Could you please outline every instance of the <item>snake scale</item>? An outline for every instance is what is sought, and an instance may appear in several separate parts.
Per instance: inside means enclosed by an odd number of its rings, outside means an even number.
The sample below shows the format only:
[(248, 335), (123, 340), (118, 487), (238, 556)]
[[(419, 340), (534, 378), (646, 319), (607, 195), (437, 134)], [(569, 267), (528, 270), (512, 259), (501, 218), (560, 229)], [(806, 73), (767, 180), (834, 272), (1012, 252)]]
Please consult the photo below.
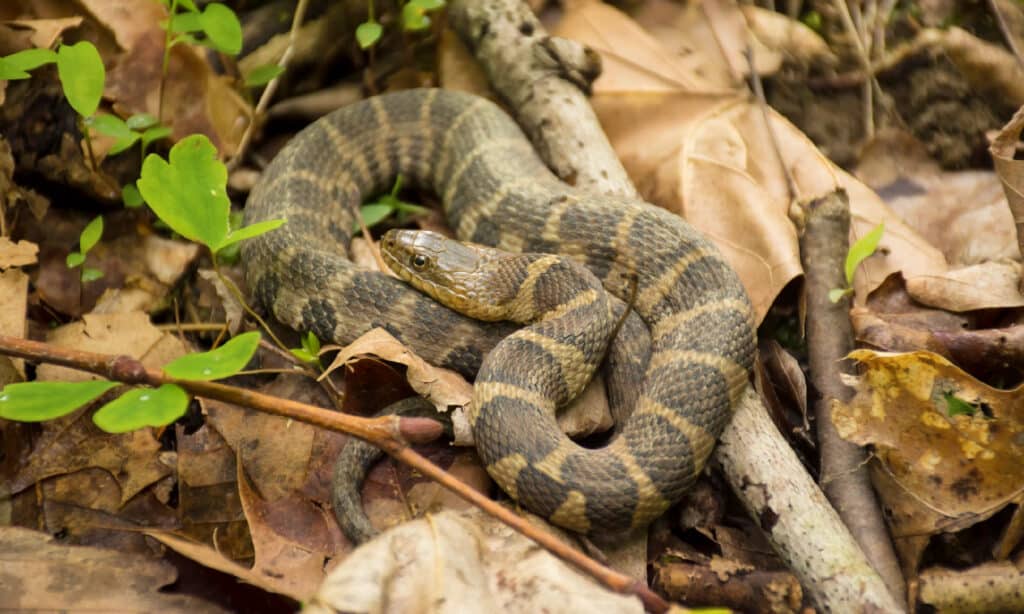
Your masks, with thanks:
[[(304, 128), (270, 163), (246, 204), (246, 223), (284, 217), (286, 225), (245, 243), (242, 251), (254, 296), (283, 323), (344, 345), (377, 325), (385, 328), (427, 361), (472, 375), (486, 352), (514, 329), (509, 324), (483, 324), (442, 306), (398, 280), (353, 266), (347, 255), (358, 206), (366, 197), (386, 190), (399, 173), (412, 184), (437, 192), (457, 238), (513, 252), (563, 254), (586, 266), (611, 294), (630, 301), (650, 332), (651, 354), (644, 373), (634, 381), (632, 414), (607, 446), (591, 450), (575, 444), (557, 429), (552, 412), (578, 379), (580, 353), (573, 343), (539, 334), (517, 341), (508, 358), (475, 384), (476, 411), (469, 414), (479, 453), (497, 484), (525, 507), (559, 525), (583, 533), (625, 530), (646, 525), (679, 498), (703, 467), (746, 384), (755, 351), (750, 302), (736, 274), (710, 242), (678, 216), (641, 201), (586, 192), (563, 184), (541, 161), (516, 123), (493, 103), (477, 96), (442, 90), (413, 90), (374, 97), (336, 111)], [(553, 374), (558, 400), (522, 388), (523, 370), (543, 369)], [(496, 292), (526, 296), (540, 288), (546, 269), (542, 267)], [(587, 318), (570, 313), (593, 299), (589, 292), (563, 307), (567, 319), (585, 327)]]

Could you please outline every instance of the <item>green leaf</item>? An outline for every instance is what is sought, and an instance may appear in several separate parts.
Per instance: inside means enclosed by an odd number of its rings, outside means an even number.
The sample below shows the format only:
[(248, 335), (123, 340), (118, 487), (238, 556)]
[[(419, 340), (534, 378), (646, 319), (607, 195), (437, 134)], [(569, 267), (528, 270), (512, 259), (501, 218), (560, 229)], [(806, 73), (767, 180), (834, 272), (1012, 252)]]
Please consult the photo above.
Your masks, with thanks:
[(367, 21), (359, 25), (356, 30), (355, 34), (357, 41), (361, 48), (365, 50), (378, 42), (382, 35), (383, 29), (380, 23), (373, 21)]
[(249, 72), (245, 79), (245, 85), (248, 87), (256, 87), (265, 85), (285, 71), (284, 67), (276, 64), (267, 64), (256, 68)]
[(85, 256), (81, 252), (74, 251), (69, 253), (66, 259), (66, 264), (69, 269), (77, 267), (83, 264), (85, 260)]
[(949, 416), (964, 415), (972, 416), (976, 414), (979, 408), (974, 405), (957, 397), (953, 393), (945, 392), (943, 395), (947, 405), (947, 412)]
[(829, 291), (828, 296), (829, 300), (833, 303), (837, 303), (849, 294), (853, 292), (852, 288), (834, 288)]
[(428, 28), (430, 24), (430, 18), (426, 16), (425, 11), (411, 3), (403, 5), (402, 14), (402, 18), (403, 28), (408, 31), (419, 31)]
[(109, 433), (123, 433), (147, 427), (158, 427), (171, 424), (186, 413), (190, 397), (181, 387), (171, 384), (165, 384), (157, 388), (134, 388), (99, 409), (93, 416), (94, 423), (103, 430)]
[(0, 391), (0, 418), (28, 422), (51, 420), (63, 416), (96, 399), (104, 393), (120, 384), (116, 382), (104, 381), (87, 381), (85, 382), (36, 382), (9, 384)]
[(93, 116), (86, 120), (86, 124), (98, 132), (102, 134), (118, 138), (125, 138), (133, 134), (132, 130), (128, 126), (125, 121), (114, 115), (104, 113)]
[(187, 238), (204, 244), (213, 251), (220, 247), (228, 233), (228, 216), (230, 205), (225, 188), (227, 177), (226, 167), (217, 159), (216, 149), (204, 135), (196, 134), (184, 138), (171, 148), (168, 161), (155, 154), (150, 154), (145, 159), (137, 186), (144, 199), (159, 218), (177, 233)]
[(46, 64), (57, 62), (57, 53), (49, 49), (38, 48), (20, 51), (5, 57), (2, 59), (16, 69), (23, 71), (29, 71)]
[(218, 50), (230, 55), (237, 55), (242, 49), (242, 28), (237, 16), (229, 7), (220, 3), (210, 3), (205, 9), (199, 18), (203, 30), (214, 47)]
[(875, 251), (884, 231), (884, 222), (882, 222), (863, 237), (851, 246), (846, 259), (844, 273), (848, 285), (853, 285), (854, 272), (861, 262), (868, 257)]
[(129, 208), (135, 208), (141, 206), (144, 202), (140, 193), (133, 182), (122, 187), (122, 199), (125, 206)]
[(98, 107), (103, 92), (105, 77), (105, 70), (98, 51), (94, 45), (87, 41), (82, 41), (70, 46), (62, 44), (57, 53), (58, 74), (64, 94), (72, 108), (84, 118), (93, 115)]
[(80, 248), (83, 254), (88, 253), (98, 242), (102, 235), (104, 226), (102, 216), (97, 216), (85, 227), (80, 235)]
[(431, 11), (443, 8), (446, 4), (444, 0), (410, 0), (409, 4), (416, 6), (419, 9), (423, 11)]
[(213, 251), (218, 252), (223, 249), (244, 240), (255, 237), (278, 228), (287, 221), (283, 219), (274, 219), (260, 222), (244, 227), (230, 233), (222, 243)]
[[(370, 228), (388, 218), (395, 210), (394, 206), (388, 203), (382, 202), (377, 202), (364, 205), (360, 210), (366, 228)], [(361, 230), (357, 222), (354, 227), (355, 231)]]
[(177, 34), (196, 32), (202, 31), (203, 29), (199, 13), (194, 12), (176, 14), (171, 21), (171, 32)]
[(0, 58), (0, 81), (8, 81), (28, 79), (32, 76), (23, 70), (19, 69), (10, 63), (4, 58)]
[(109, 152), (110, 155), (115, 155), (127, 149), (140, 139), (140, 135), (129, 127), (126, 122), (113, 115), (107, 114), (99, 114), (87, 119), (86, 123), (99, 133), (114, 137), (116, 140)]
[(311, 363), (317, 361), (318, 359), (316, 355), (309, 352), (308, 350), (300, 348), (294, 348), (289, 350), (291, 354), (297, 358), (301, 361), (307, 363)]
[(170, 136), (172, 132), (170, 127), (159, 125), (147, 129), (142, 135), (142, 146), (144, 153), (149, 146), (153, 142)]
[(321, 344), (314, 332), (310, 331), (301, 339), (303, 348), (314, 356), (318, 355), (321, 348)]
[(183, 380), (209, 381), (228, 377), (243, 369), (255, 353), (260, 340), (260, 334), (254, 331), (238, 335), (217, 349), (202, 353), (185, 355), (165, 366), (163, 370), (166, 375)]
[(88, 283), (89, 282), (95, 281), (103, 277), (103, 272), (102, 270), (90, 267), (83, 267), (80, 277), (82, 282)]
[(110, 155), (116, 155), (128, 149), (140, 139), (140, 134), (132, 132), (131, 135), (126, 138), (119, 139), (115, 141), (108, 153)]
[(129, 117), (125, 122), (128, 127), (134, 130), (144, 130), (152, 127), (158, 124), (158, 119), (153, 115), (146, 113), (137, 113)]
[(178, 0), (178, 7), (179, 9), (183, 8), (188, 11), (193, 12), (199, 12), (197, 5), (191, 0)]

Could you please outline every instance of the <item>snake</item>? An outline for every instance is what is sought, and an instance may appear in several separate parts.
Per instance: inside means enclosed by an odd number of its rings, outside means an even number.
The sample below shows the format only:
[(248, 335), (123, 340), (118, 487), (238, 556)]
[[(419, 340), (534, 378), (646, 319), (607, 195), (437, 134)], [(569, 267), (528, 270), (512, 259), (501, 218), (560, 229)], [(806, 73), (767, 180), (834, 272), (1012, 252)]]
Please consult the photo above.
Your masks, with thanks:
[[(439, 89), (418, 89), (373, 96), (325, 115), (298, 132), (267, 166), (245, 205), (246, 224), (286, 218), (282, 227), (244, 242), (242, 250), (247, 282), (254, 298), (284, 325), (343, 345), (380, 326), (428, 362), (473, 376), (495, 346), (513, 340), (499, 364), (474, 383), (474, 404), (469, 414), (478, 454), (498, 486), (524, 507), (555, 524), (583, 534), (628, 531), (646, 526), (682, 497), (699, 475), (746, 388), (756, 348), (751, 303), (737, 274), (710, 240), (676, 214), (635, 198), (593, 192), (564, 183), (547, 168), (517, 123), (496, 104), (476, 95)], [(557, 254), (584, 266), (599, 284), (557, 305), (559, 325), (521, 335), (512, 322), (483, 322), (432, 299), (398, 279), (356, 266), (348, 256), (361, 202), (388, 189), (399, 175), (410, 185), (438, 194), (448, 223), (458, 239), (512, 253)], [(552, 415), (593, 365), (593, 353), (580, 349), (591, 342), (589, 309), (600, 289), (627, 302), (649, 334), (650, 354), (638, 374), (629, 378), (630, 413), (607, 444), (593, 449), (579, 445), (559, 431)], [(486, 291), (527, 304), (541, 299), (559, 260), (543, 259), (525, 274), (497, 276)], [(532, 371), (544, 371), (544, 387), (529, 387)]]

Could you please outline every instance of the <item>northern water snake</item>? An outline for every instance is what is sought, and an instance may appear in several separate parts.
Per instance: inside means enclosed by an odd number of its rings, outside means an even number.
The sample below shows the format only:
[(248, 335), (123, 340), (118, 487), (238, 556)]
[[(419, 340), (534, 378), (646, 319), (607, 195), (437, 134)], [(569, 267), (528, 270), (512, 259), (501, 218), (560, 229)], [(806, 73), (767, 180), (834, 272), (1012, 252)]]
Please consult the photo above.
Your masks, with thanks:
[[(242, 246), (249, 283), (257, 299), (285, 324), (343, 344), (374, 327), (382, 325), (428, 361), (472, 374), (485, 351), (512, 330), (506, 325), (485, 325), (446, 309), (397, 280), (356, 268), (347, 257), (356, 212), (363, 199), (388, 187), (398, 174), (441, 195), (449, 224), (460, 238), (510, 251), (564, 254), (585, 265), (614, 296), (627, 297), (635, 283), (634, 308), (651, 331), (652, 353), (631, 416), (607, 447), (584, 449), (553, 429), (549, 411), (555, 402), (519, 391), (513, 380), (480, 382), (488, 399), (502, 398), (501, 410), (477, 415), (474, 430), (478, 448), (497, 484), (532, 511), (579, 532), (622, 530), (647, 524), (680, 497), (704, 465), (746, 382), (755, 349), (749, 300), (735, 273), (707, 240), (678, 216), (641, 201), (580, 191), (561, 182), (542, 163), (514, 121), (492, 103), (476, 96), (440, 90), (414, 90), (375, 97), (337, 111), (308, 126), (273, 159), (245, 207), (247, 223), (282, 217), (289, 223)], [(520, 344), (511, 369), (547, 369), (565, 379), (577, 367), (573, 353), (539, 338)]]

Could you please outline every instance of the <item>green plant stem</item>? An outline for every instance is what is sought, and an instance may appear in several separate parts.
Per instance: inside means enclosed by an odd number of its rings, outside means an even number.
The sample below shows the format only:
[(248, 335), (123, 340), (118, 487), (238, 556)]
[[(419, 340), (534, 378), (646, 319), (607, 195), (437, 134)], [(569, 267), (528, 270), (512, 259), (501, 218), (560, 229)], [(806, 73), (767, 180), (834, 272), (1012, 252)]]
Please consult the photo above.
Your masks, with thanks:
[(172, 0), (169, 11), (167, 26), (165, 33), (164, 49), (162, 61), (161, 76), (158, 89), (158, 111), (157, 115), (158, 123), (163, 123), (164, 97), (166, 79), (168, 74), (169, 66), (169, 61), (173, 28), (173, 20), (177, 10), (178, 0)]
[(309, 0), (298, 0), (289, 34), (289, 42), (278, 64), (283, 69), (282, 73), (272, 79), (264, 89), (255, 109), (252, 114), (252, 118), (241, 138), (236, 152), (226, 165), (229, 172), (235, 169), (243, 160), (250, 143), (257, 124), (257, 119), (263, 116), (279, 85), (281, 76), (285, 73), (294, 51), (298, 36), (298, 31), (302, 25)]
[(261, 327), (279, 348), (288, 353), (289, 348), (275, 335), (269, 326), (262, 317), (257, 314), (247, 303), (237, 286), (232, 280), (222, 273), (217, 262), (215, 253), (212, 258), (214, 270), (219, 279), (232, 294), (246, 312), (249, 315), (255, 319)]
[(97, 171), (98, 169), (94, 152), (89, 128), (85, 122), (85, 118), (78, 116), (78, 126), (81, 133), (82, 133), (86, 143), (86, 151), (90, 166), (90, 170)]
[(41, 362), (56, 364), (97, 374), (115, 381), (153, 386), (176, 384), (195, 396), (246, 406), (260, 411), (355, 436), (383, 450), (394, 458), (445, 487), (461, 498), (483, 510), (555, 555), (587, 573), (612, 590), (638, 597), (649, 612), (668, 612), (669, 604), (646, 586), (646, 582), (634, 579), (604, 565), (571, 546), (553, 533), (519, 515), (448, 473), (411, 448), (410, 443), (431, 441), (441, 435), (442, 428), (438, 422), (427, 418), (388, 416), (376, 418), (362, 418), (240, 388), (212, 382), (178, 380), (167, 376), (161, 370), (149, 369), (132, 357), (99, 354), (55, 346), (49, 344), (0, 335), (0, 354)]

